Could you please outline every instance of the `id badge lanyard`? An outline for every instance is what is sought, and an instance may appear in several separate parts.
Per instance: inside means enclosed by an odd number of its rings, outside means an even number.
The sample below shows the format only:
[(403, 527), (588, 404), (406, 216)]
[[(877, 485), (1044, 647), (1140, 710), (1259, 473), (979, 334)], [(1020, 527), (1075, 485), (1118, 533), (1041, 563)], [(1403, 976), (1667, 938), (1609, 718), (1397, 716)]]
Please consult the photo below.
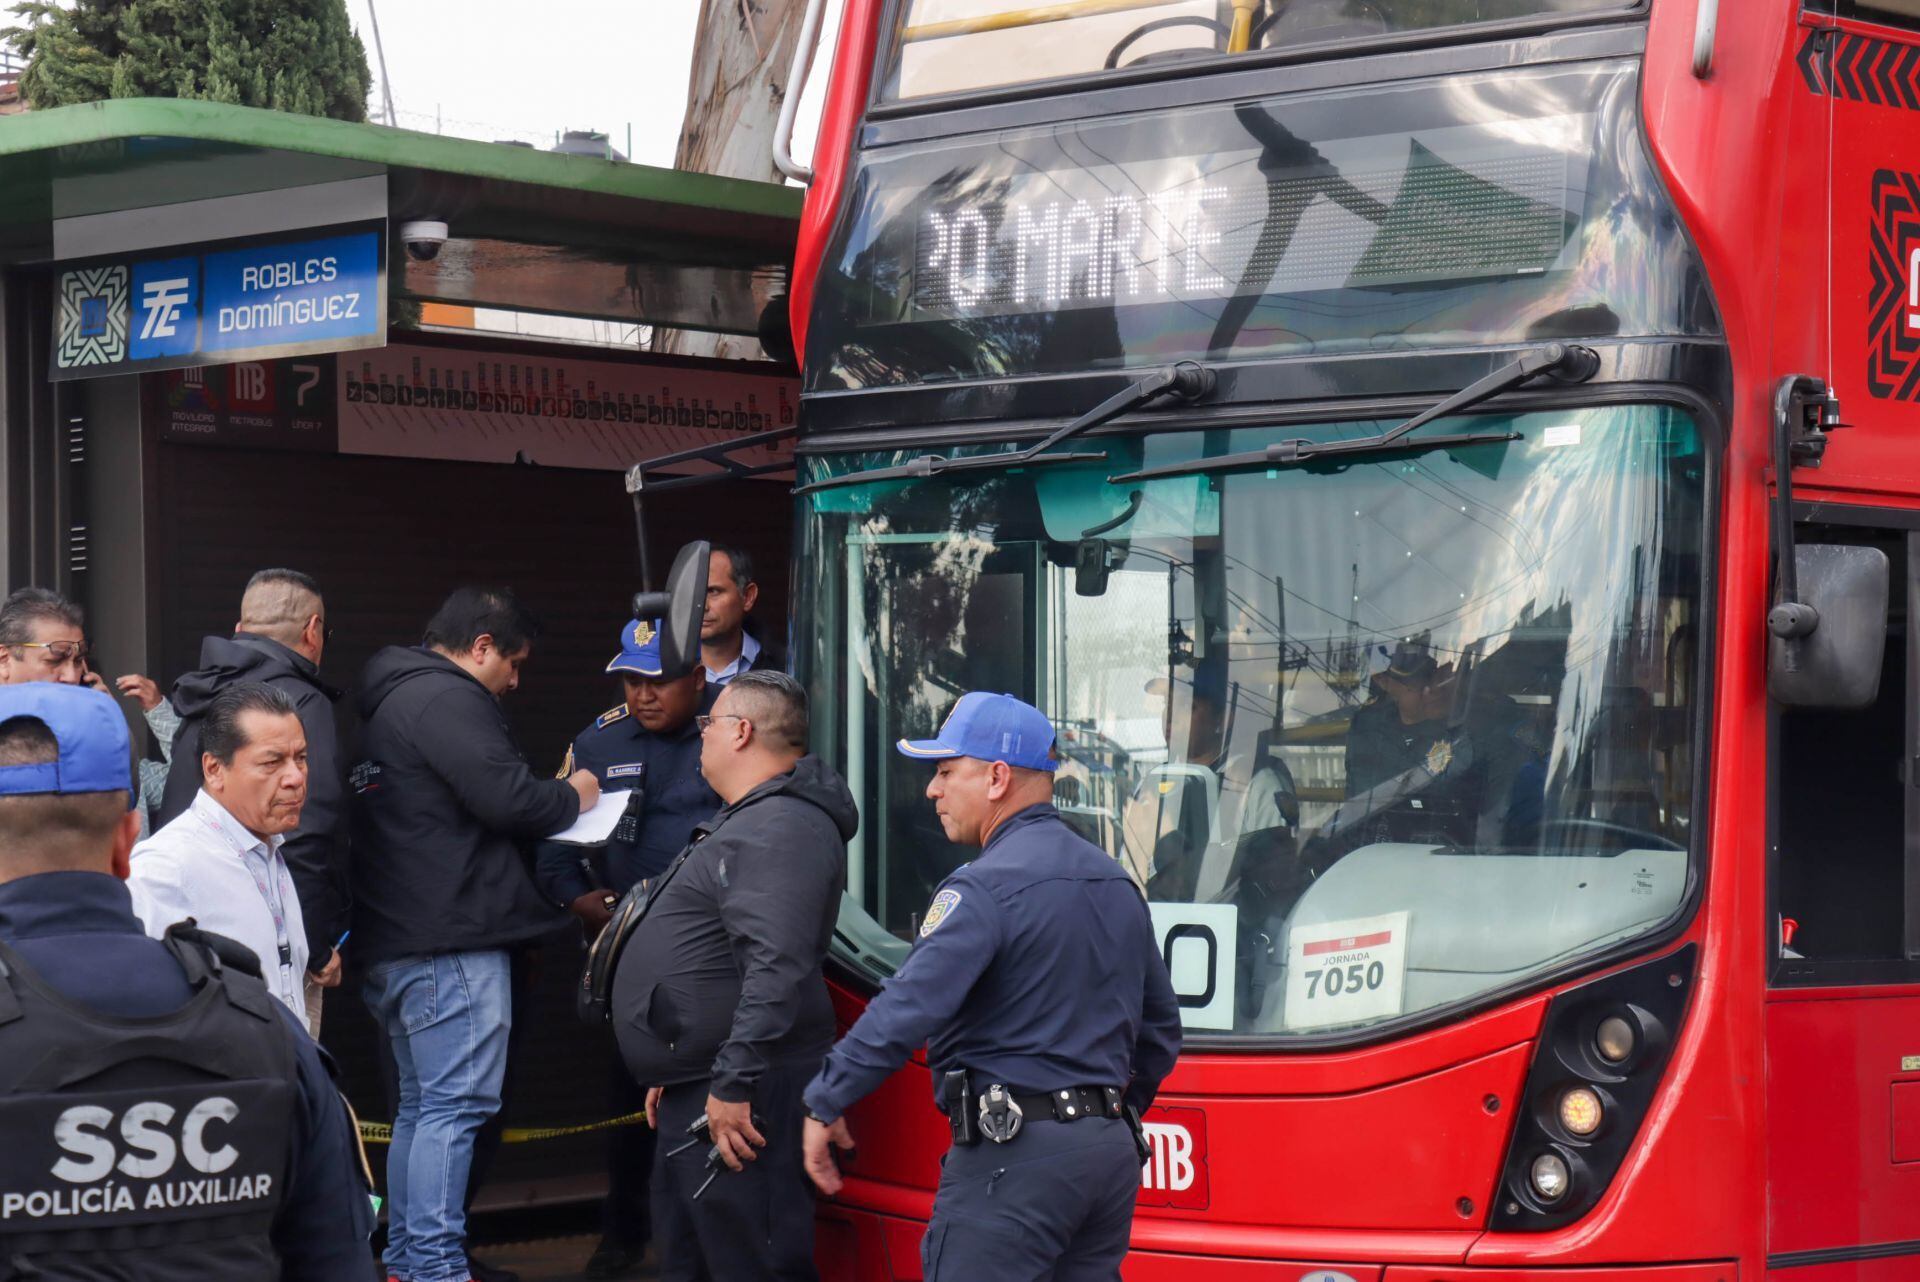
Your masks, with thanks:
[(292, 945), (284, 908), (285, 896), (290, 892), (284, 865), (275, 863), (271, 844), (266, 844), (267, 854), (264, 859), (268, 870), (265, 876), (251, 850), (242, 847), (227, 833), (201, 816), (201, 821), (232, 849), (247, 870), (273, 921), (278, 962), (283, 971), (294, 965)]

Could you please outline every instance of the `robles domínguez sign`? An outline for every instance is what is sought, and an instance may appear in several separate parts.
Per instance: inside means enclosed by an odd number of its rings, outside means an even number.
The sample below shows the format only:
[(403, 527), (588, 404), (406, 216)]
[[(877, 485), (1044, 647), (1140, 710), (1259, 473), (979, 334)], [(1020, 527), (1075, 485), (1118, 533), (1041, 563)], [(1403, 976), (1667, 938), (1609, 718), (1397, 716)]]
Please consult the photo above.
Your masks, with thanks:
[(386, 341), (387, 296), (384, 225), (375, 225), (158, 251), (139, 256), (62, 265), (57, 271), (51, 377), (58, 381), (180, 367), (243, 362), (383, 346)]

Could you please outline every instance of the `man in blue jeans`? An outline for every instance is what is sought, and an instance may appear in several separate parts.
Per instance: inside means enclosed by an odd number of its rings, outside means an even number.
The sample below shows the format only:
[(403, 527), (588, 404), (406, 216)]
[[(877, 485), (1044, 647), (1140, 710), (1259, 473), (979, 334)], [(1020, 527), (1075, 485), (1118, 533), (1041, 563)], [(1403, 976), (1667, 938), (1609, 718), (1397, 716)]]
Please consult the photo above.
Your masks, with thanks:
[(528, 611), (505, 589), (462, 588), (443, 603), (419, 648), (387, 647), (371, 658), (361, 684), (363, 758), (354, 768), (353, 953), (367, 968), (364, 998), (393, 1046), (400, 1096), (388, 1158), (388, 1273), (401, 1282), (466, 1282), (472, 1276), (463, 1248), (465, 1195), (476, 1134), (500, 1106), (512, 1012), (510, 951), (563, 923), (565, 915), (536, 891), (519, 846), (565, 829), (599, 796), (595, 775), (582, 769), (565, 780), (541, 779), (514, 747), (498, 701), (515, 687), (538, 630)]

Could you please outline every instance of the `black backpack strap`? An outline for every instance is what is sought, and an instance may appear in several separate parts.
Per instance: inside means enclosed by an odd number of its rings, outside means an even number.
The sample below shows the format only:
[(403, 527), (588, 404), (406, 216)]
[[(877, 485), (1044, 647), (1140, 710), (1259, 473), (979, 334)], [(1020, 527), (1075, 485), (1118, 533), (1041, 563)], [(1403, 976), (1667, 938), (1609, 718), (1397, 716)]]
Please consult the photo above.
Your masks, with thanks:
[(163, 942), (182, 969), (190, 986), (197, 990), (208, 983), (220, 987), (231, 1005), (266, 1022), (273, 1019), (272, 998), (261, 981), (261, 968), (257, 956), (244, 945), (228, 937), (199, 928), (194, 918), (167, 927)]
[(23, 1017), (23, 1010), (13, 987), (13, 973), (22, 966), (19, 957), (3, 944), (0, 944), (0, 1027)]
[(259, 979), (264, 978), (260, 960), (250, 948), (234, 939), (199, 927), (195, 919), (191, 917), (168, 928), (167, 937), (170, 946), (176, 937), (188, 943), (196, 944), (212, 952), (221, 967), (228, 968)]

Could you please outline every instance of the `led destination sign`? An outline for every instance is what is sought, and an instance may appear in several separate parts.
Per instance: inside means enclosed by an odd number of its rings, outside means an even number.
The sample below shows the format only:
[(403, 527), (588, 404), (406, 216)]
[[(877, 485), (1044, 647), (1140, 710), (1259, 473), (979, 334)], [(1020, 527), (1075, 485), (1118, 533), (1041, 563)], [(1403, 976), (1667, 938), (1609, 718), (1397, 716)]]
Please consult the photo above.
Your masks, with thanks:
[[(1637, 60), (1610, 60), (1176, 104), (997, 128), (988, 120), (953, 134), (936, 118), (875, 122), (854, 154), (847, 206), (823, 260), (804, 368), (809, 393), (1088, 372), (1196, 360), (1266, 360), (1571, 339), (1718, 333), (1718, 323), (1691, 246), (1644, 146)], [(1020, 119), (1012, 106), (991, 119)]]
[(1419, 284), (1545, 272), (1562, 253), (1578, 215), (1567, 150), (1503, 142), (1495, 149), (1481, 129), (1451, 128), (1424, 135), (1348, 140), (1320, 150), (1300, 145), (1288, 164), (1260, 151), (996, 175), (978, 197), (924, 201), (917, 222), (911, 302), (917, 320)]

